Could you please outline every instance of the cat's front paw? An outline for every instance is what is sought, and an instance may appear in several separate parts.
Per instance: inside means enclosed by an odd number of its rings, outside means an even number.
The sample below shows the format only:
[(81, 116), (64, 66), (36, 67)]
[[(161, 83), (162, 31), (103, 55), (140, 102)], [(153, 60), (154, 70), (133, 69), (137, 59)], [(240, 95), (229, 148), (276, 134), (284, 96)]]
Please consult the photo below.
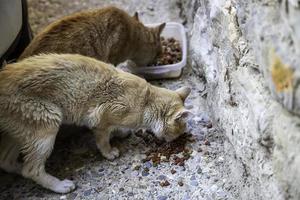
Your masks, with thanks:
[(54, 192), (64, 194), (64, 193), (68, 193), (74, 190), (76, 187), (74, 183), (71, 181), (66, 179), (62, 181), (60, 181), (53, 186), (53, 188), (51, 188)]
[(118, 157), (119, 157), (120, 153), (118, 148), (114, 147), (113, 147), (110, 152), (106, 153), (103, 154), (104, 157), (109, 160), (113, 160)]

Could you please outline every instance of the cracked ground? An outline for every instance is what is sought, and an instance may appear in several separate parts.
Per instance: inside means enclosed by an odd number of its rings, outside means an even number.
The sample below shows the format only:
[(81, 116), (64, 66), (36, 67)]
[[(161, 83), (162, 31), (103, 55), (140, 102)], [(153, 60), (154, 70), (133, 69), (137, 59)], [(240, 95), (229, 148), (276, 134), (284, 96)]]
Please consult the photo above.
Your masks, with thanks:
[[(16, 175), (0, 172), (0, 199), (105, 199), (156, 199), (160, 200), (173, 199), (233, 199), (230, 185), (227, 181), (229, 174), (225, 157), (224, 146), (224, 137), (215, 124), (211, 127), (206, 127), (209, 122), (209, 112), (205, 105), (205, 84), (199, 77), (194, 74), (189, 65), (184, 68), (182, 77), (178, 79), (155, 81), (154, 84), (171, 89), (175, 89), (183, 85), (192, 87), (192, 92), (185, 105), (196, 115), (189, 121), (189, 131), (192, 135), (193, 140), (186, 142), (185, 147), (189, 153), (189, 157), (184, 163), (179, 165), (173, 162), (174, 157), (183, 157), (181, 152), (167, 159), (163, 158), (159, 164), (147, 159), (147, 153), (162, 144), (151, 143), (151, 139), (147, 140), (142, 136), (133, 134), (126, 138), (113, 139), (112, 144), (117, 146), (121, 152), (121, 156), (113, 161), (105, 160), (98, 151), (91, 133), (83, 128), (65, 127), (60, 132), (53, 152), (47, 163), (47, 168), (49, 172), (62, 179), (66, 178), (71, 179), (76, 183), (78, 189), (66, 195), (56, 194), (37, 185), (33, 182)], [(176, 1), (140, 0), (88, 0), (83, 2), (78, 0), (71, 1), (65, 0), (28, 0), (30, 22), (34, 33), (38, 32), (49, 23), (62, 16), (79, 10), (99, 8), (109, 5), (113, 5), (122, 8), (132, 14), (138, 10), (141, 20), (145, 23), (165, 22), (172, 21), (184, 23), (185, 19), (181, 18), (180, 4)]]

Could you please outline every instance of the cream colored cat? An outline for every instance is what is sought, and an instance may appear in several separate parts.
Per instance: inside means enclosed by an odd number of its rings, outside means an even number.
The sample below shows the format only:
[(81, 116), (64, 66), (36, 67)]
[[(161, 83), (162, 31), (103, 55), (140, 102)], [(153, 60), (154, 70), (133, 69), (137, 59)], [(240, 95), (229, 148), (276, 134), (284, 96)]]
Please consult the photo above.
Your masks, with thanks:
[[(49, 54), (30, 57), (17, 63), (7, 65), (0, 73), (0, 129), (6, 132), (2, 136), (0, 146), (0, 167), (6, 171), (20, 173), (25, 177), (29, 178), (46, 188), (59, 193), (68, 193), (76, 187), (71, 180), (60, 180), (45, 171), (45, 162), (51, 153), (59, 127), (64, 123), (70, 123), (87, 126), (92, 130), (96, 138), (97, 145), (103, 156), (110, 160), (119, 156), (119, 149), (110, 146), (110, 133), (116, 128), (142, 128), (151, 129), (157, 137), (170, 141), (176, 138), (184, 132), (186, 125), (186, 118), (189, 112), (184, 107), (184, 101), (191, 91), (187, 86), (175, 91), (154, 86), (148, 83), (143, 79), (115, 68), (113, 66), (89, 57), (73, 54)], [(24, 155), (24, 164), (17, 163), (17, 158), (20, 152)]]
[(42, 53), (66, 53), (79, 54), (95, 58), (104, 62), (115, 64), (115, 65), (129, 59), (139, 66), (145, 66), (154, 61), (161, 52), (160, 34), (165, 26), (165, 23), (153, 28), (146, 27), (139, 21), (137, 12), (133, 17), (129, 15), (124, 11), (115, 7), (108, 7), (91, 11), (84, 11), (75, 13), (57, 20), (49, 25), (35, 37), (22, 54), (19, 59), (20, 60), (24, 58)]

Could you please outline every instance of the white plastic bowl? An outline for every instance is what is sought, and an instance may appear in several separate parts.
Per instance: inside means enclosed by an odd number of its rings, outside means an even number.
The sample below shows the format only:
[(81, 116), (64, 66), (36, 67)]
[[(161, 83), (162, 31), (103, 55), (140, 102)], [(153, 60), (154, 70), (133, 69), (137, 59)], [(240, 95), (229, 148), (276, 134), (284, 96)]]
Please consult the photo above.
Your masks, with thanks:
[[(170, 22), (168, 23), (167, 23), (161, 35), (165, 37), (166, 38), (173, 37), (180, 42), (180, 43), (182, 50), (182, 59), (180, 62), (173, 64), (154, 66), (147, 66), (131, 67), (130, 69), (131, 73), (142, 76), (146, 79), (151, 80), (155, 79), (174, 78), (180, 77), (183, 68), (186, 64), (187, 56), (187, 43), (186, 34), (183, 25), (179, 23), (174, 22)], [(157, 25), (159, 24), (147, 24), (146, 26), (152, 27)]]

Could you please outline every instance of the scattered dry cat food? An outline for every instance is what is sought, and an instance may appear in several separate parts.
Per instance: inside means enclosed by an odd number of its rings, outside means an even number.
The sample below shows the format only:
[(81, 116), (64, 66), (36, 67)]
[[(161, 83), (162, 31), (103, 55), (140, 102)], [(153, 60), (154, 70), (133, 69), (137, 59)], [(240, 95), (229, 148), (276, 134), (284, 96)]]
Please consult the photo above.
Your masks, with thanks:
[(170, 185), (169, 181), (165, 180), (161, 182), (160, 181), (160, 186), (163, 187), (169, 186)]
[(136, 165), (136, 167), (135, 165), (133, 169), (138, 171), (141, 167), (140, 165)]
[(213, 127), (212, 123), (210, 122), (206, 125), (207, 129), (208, 127), (209, 129)]
[[(152, 161), (154, 167), (161, 163), (162, 162), (170, 162), (170, 157), (173, 156), (172, 158), (173, 164), (181, 166), (184, 166), (184, 162), (190, 158), (191, 150), (185, 148), (186, 143), (189, 142), (194, 142), (194, 139), (192, 138), (192, 134), (188, 134), (186, 133), (181, 136), (175, 140), (169, 143), (165, 143), (157, 142), (159, 140), (151, 136), (152, 139), (149, 139), (149, 137), (143, 138), (145, 142), (153, 143), (153, 142), (157, 144), (156, 146), (147, 152), (146, 151), (146, 156), (147, 156), (143, 161), (143, 162)], [(182, 156), (183, 157), (179, 157), (175, 154), (180, 154), (181, 152)]]
[(178, 181), (178, 185), (181, 186), (183, 186), (183, 182), (182, 181)]
[(210, 146), (210, 142), (206, 139), (204, 142), (205, 145)]
[(157, 60), (156, 62), (151, 65), (152, 66), (157, 66), (162, 65), (173, 64), (181, 61), (182, 57), (182, 53), (181, 46), (179, 42), (179, 41), (172, 37), (167, 39), (163, 37), (161, 37), (162, 50), (162, 54), (161, 55)]

